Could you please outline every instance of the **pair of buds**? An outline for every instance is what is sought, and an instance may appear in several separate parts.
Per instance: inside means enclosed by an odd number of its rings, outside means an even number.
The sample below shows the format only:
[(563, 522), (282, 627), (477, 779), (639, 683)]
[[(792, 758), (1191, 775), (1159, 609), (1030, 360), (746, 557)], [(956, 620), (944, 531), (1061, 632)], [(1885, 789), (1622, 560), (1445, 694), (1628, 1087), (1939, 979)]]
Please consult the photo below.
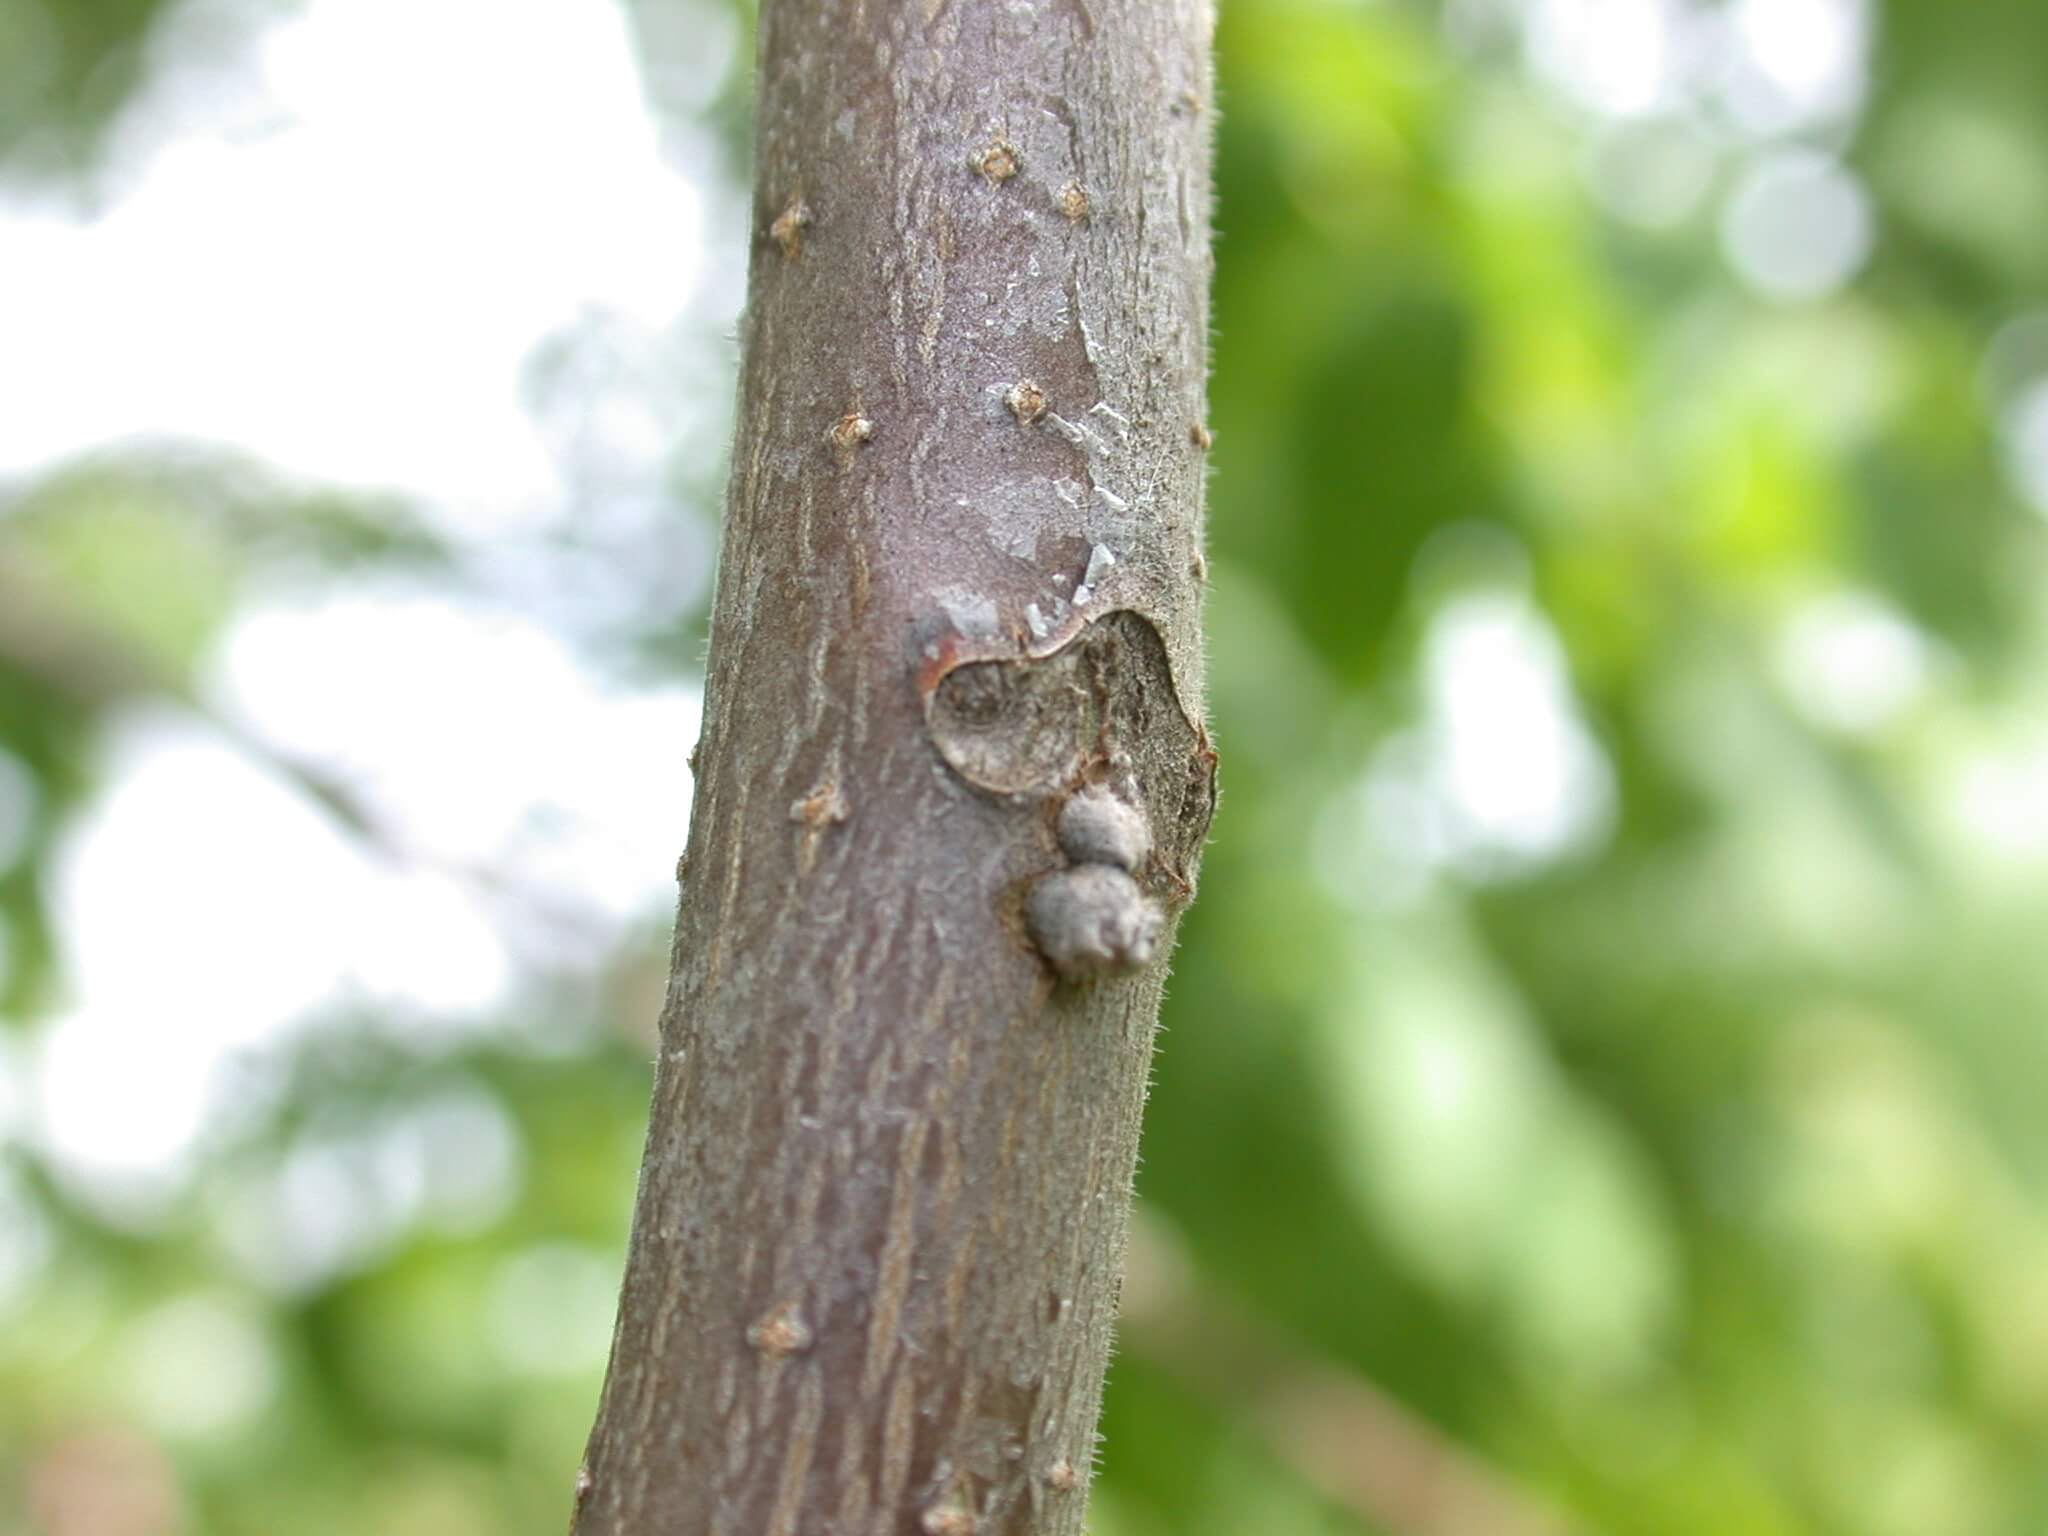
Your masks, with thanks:
[(1152, 853), (1150, 826), (1143, 812), (1102, 785), (1078, 791), (1061, 806), (1056, 825), (1057, 841), (1072, 864), (1039, 879), (1027, 897), (1025, 916), (1032, 941), (1064, 980), (1075, 982), (1136, 971), (1151, 962), (1165, 918), (1159, 905), (1144, 895), (1133, 876)]

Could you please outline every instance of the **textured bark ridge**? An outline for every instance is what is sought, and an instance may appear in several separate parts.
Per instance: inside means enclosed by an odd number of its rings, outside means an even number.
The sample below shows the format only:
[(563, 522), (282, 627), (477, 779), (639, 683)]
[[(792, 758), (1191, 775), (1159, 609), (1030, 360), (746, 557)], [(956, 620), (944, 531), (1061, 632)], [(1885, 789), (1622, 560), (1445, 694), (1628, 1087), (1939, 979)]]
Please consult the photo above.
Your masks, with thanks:
[(1139, 1124), (1172, 924), (1188, 899), (1214, 796), (1198, 636), (1209, 205), (1207, 0), (768, 0), (762, 23), (754, 253), (734, 465), (714, 619), (701, 762), (639, 1199), (611, 1365), (577, 1493), (578, 1536), (987, 1536), (1079, 1532), (1117, 1291)]

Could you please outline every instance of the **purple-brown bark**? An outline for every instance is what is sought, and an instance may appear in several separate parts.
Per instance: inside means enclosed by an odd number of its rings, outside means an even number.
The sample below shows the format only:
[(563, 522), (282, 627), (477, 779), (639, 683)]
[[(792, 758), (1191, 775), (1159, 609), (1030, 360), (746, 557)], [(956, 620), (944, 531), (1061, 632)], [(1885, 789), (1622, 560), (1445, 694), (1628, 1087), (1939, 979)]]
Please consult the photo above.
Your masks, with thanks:
[(762, 20), (754, 246), (734, 464), (713, 625), (704, 737), (642, 1180), (612, 1361), (578, 1494), (577, 1536), (1060, 1536), (1080, 1531), (1166, 955), (1214, 801), (1199, 648), (1209, 212), (1209, 16), (1204, 0), (768, 0)]

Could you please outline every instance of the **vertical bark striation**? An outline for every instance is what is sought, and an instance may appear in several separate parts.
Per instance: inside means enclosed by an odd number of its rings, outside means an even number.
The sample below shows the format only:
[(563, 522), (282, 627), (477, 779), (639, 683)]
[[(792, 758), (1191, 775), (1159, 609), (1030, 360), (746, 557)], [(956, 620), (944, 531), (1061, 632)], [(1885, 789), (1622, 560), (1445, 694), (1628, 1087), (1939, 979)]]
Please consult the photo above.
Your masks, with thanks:
[[(762, 18), (754, 249), (736, 447), (714, 619), (701, 763), (642, 1179), (612, 1360), (578, 1493), (578, 1536), (983, 1536), (1079, 1532), (1117, 1291), (1137, 1137), (1172, 923), (1188, 896), (1213, 797), (1198, 636), (1210, 203), (1207, 0), (769, 0)], [(1032, 945), (1025, 913), (1034, 886), (1071, 863), (1057, 833), (1061, 805), (1084, 784), (1138, 807), (1151, 844), (1088, 887), (1142, 893), (1168, 920), (1157, 957), (1129, 972), (1065, 980)]]

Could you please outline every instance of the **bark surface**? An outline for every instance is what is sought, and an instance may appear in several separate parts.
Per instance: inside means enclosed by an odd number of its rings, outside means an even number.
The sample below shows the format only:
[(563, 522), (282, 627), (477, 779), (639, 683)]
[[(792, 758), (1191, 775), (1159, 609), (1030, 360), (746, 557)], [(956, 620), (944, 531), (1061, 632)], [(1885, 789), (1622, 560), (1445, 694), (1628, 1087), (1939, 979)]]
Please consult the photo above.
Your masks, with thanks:
[[(762, 17), (753, 257), (733, 469), (712, 630), (704, 735), (646, 1153), (611, 1364), (577, 1492), (577, 1536), (1049, 1536), (1080, 1531), (1166, 955), (1214, 804), (1199, 635), (1210, 194), (1208, 0), (769, 0)], [(1138, 811), (1141, 829), (1064, 833), (1060, 811), (1082, 789)], [(1063, 911), (1052, 878), (1122, 912)], [(1058, 929), (1059, 967), (1033, 939), (1044, 923)]]

